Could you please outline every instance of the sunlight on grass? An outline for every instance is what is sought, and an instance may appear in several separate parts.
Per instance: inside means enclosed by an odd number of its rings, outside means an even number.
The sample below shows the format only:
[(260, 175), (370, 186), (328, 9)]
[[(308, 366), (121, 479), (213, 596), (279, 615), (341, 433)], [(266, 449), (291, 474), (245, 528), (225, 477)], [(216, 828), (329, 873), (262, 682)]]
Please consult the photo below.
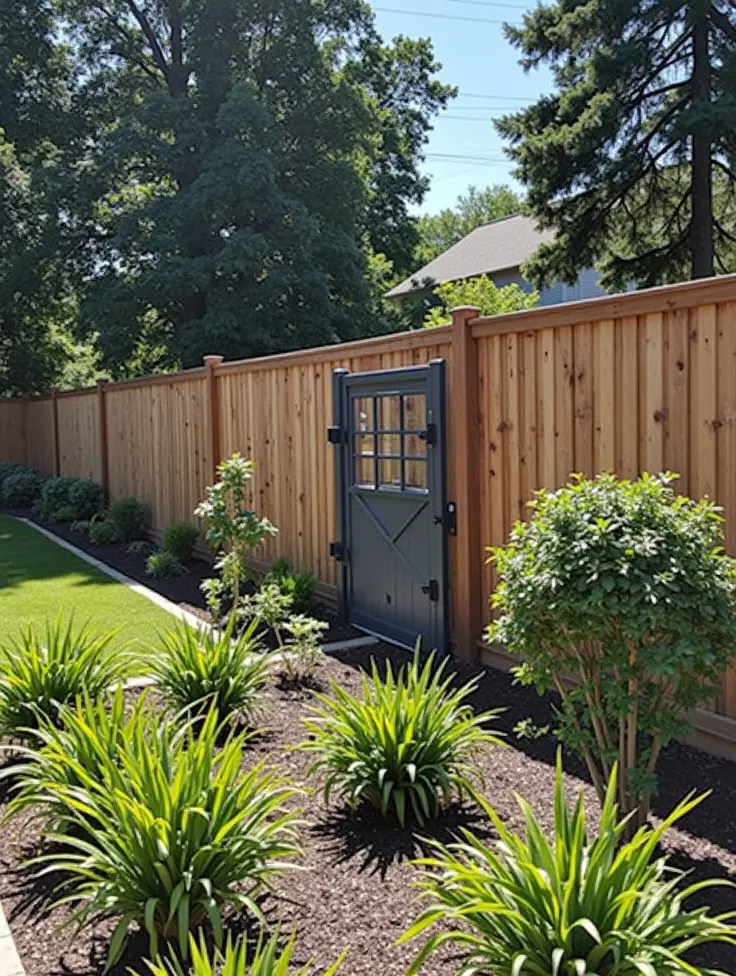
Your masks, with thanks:
[(0, 516), (0, 643), (18, 635), (22, 627), (29, 624), (42, 629), (46, 620), (53, 617), (61, 610), (66, 614), (73, 614), (77, 624), (88, 623), (98, 633), (118, 632), (110, 647), (131, 650), (145, 658), (157, 644), (159, 633), (170, 631), (176, 622), (172, 616), (143, 597), (133, 592), (26, 525), (12, 518)]

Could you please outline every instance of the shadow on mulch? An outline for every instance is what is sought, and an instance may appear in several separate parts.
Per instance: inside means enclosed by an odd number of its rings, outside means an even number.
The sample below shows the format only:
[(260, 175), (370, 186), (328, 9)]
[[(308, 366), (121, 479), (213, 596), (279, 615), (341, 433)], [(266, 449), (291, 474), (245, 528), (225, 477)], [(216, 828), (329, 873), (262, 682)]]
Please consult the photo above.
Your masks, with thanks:
[(363, 807), (355, 811), (342, 808), (328, 808), (319, 820), (311, 826), (311, 832), (317, 839), (317, 846), (333, 865), (355, 861), (358, 873), (377, 874), (383, 880), (391, 866), (431, 855), (434, 849), (427, 838), (431, 834), (432, 840), (445, 844), (454, 841), (462, 828), (466, 828), (482, 839), (490, 837), (493, 831), (482, 811), (474, 807), (454, 804), (428, 826), (425, 834), (418, 828), (402, 828), (398, 823), (383, 819), (378, 812)]

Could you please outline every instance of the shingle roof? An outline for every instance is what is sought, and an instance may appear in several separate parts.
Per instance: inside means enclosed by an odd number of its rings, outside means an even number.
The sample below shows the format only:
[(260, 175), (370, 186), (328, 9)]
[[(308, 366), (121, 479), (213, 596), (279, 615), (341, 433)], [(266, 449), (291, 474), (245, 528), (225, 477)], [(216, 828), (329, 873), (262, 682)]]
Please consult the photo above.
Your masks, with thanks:
[(386, 297), (400, 297), (443, 282), (462, 279), (486, 273), (490, 274), (518, 267), (532, 255), (541, 244), (554, 239), (554, 232), (550, 230), (539, 230), (533, 218), (518, 214), (491, 222), (476, 228), (458, 242), (387, 293)]

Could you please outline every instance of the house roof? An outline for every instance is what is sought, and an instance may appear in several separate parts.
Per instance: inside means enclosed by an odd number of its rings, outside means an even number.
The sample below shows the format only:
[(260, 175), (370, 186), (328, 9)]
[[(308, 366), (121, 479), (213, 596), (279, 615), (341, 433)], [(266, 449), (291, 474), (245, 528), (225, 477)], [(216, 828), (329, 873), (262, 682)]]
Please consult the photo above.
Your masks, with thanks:
[(539, 230), (533, 218), (521, 214), (517, 214), (481, 225), (387, 293), (386, 298), (401, 297), (443, 282), (464, 279), (485, 273), (490, 274), (517, 268), (533, 254), (541, 244), (554, 240), (554, 232), (550, 230)]

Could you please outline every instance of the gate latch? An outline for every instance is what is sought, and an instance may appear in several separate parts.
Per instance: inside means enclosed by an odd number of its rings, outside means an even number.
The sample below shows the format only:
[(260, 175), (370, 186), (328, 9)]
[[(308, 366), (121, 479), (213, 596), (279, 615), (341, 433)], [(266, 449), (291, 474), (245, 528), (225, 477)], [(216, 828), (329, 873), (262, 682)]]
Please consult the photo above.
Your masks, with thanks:
[(343, 543), (338, 541), (334, 541), (329, 543), (329, 553), (330, 557), (334, 558), (338, 561), (343, 561), (345, 556)]
[(336, 445), (342, 444), (343, 440), (343, 434), (341, 426), (328, 426), (327, 431), (328, 443)]
[(427, 424), (426, 429), (419, 432), (418, 436), (420, 440), (424, 441), (430, 445), (436, 445), (438, 441), (438, 436), (437, 425), (432, 422)]
[(433, 520), (436, 525), (443, 525), (448, 535), (457, 536), (457, 507), (455, 502), (451, 501), (446, 504), (444, 515), (436, 515)]
[(422, 592), (427, 595), (432, 602), (439, 602), (439, 585), (437, 579), (430, 579), (426, 584), (421, 587)]

